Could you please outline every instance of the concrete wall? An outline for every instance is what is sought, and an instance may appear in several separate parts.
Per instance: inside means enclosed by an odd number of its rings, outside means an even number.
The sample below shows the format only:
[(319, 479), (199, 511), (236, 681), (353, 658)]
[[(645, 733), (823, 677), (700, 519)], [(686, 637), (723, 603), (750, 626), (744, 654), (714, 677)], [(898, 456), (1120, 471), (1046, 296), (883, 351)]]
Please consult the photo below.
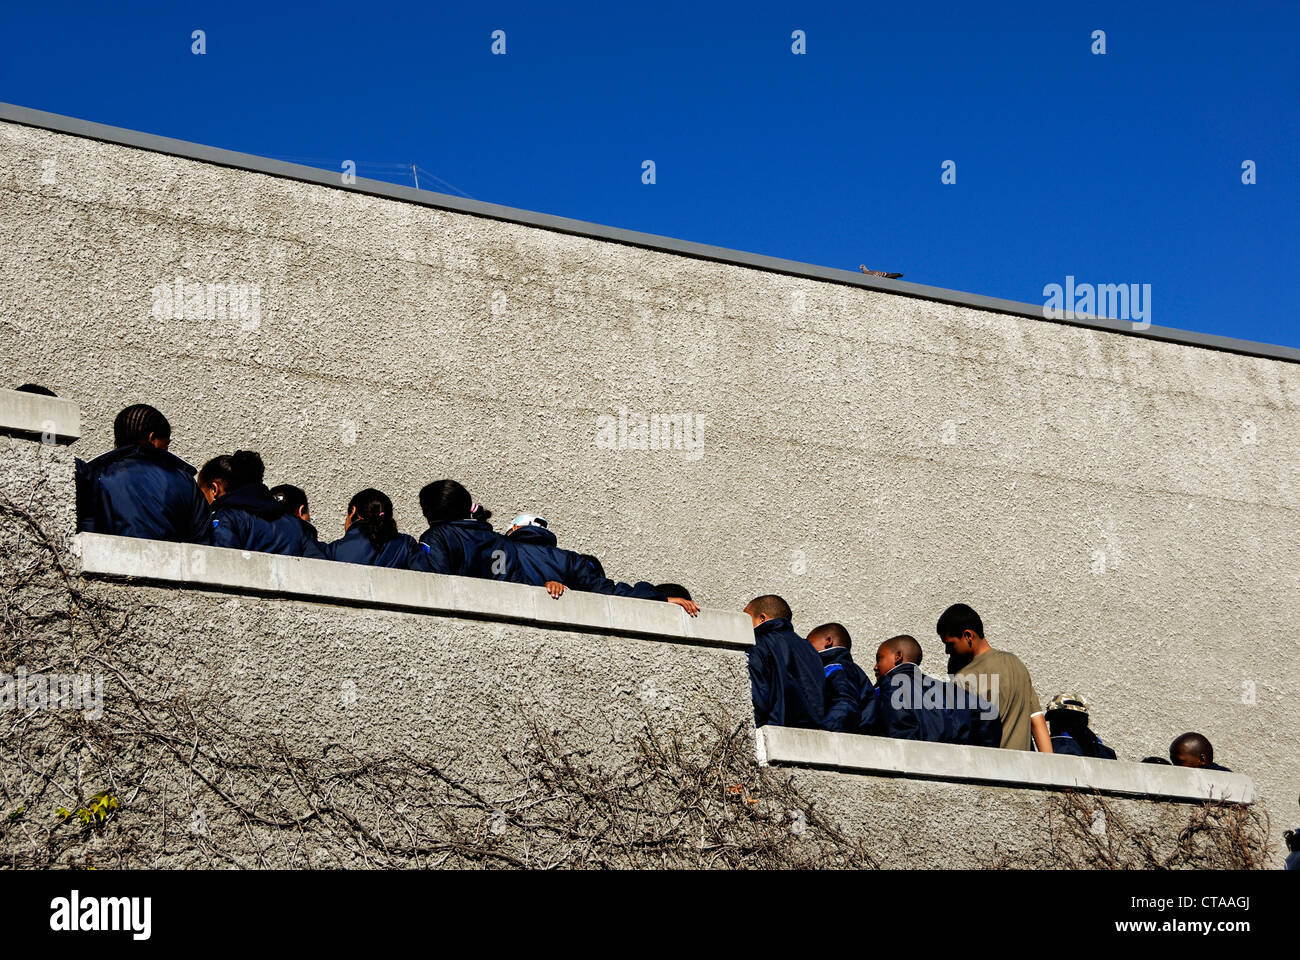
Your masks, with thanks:
[[(599, 553), (613, 576), (682, 580), (709, 606), (734, 607), (769, 589), (791, 599), (799, 628), (838, 618), (868, 651), (875, 640), (905, 630), (923, 639), (932, 671), (942, 667), (932, 623), (946, 604), (965, 599), (983, 613), (990, 640), (1027, 661), (1042, 697), (1075, 688), (1094, 701), (1096, 729), (1127, 759), (1163, 752), (1172, 736), (1195, 727), (1211, 737), (1224, 764), (1253, 775), (1276, 817), (1295, 817), (1299, 714), (1292, 624), (1300, 617), (1300, 365), (1079, 328), (575, 236), (4, 123), (0, 125), (0, 367), (10, 381), (40, 380), (82, 404), (84, 456), (107, 448), (112, 414), (128, 401), (154, 401), (174, 419), (176, 452), (196, 461), (240, 445), (262, 450), (272, 477), (306, 486), (325, 533), (336, 533), (349, 494), (374, 484), (394, 495), (400, 521), (418, 533), (417, 489), (424, 480), (454, 475), (501, 515), (526, 506), (548, 514), (566, 545)], [(703, 455), (597, 447), (598, 419), (623, 410), (704, 416)], [(154, 287), (176, 280), (258, 287), (260, 320), (177, 320), (153, 317)]]
[[(164, 720), (159, 730), (192, 752), (183, 721), (203, 717), (203, 749), (232, 749), (245, 737), (278, 742), (307, 767), (334, 752), (357, 764), (410, 756), (493, 795), (507, 796), (514, 782), (508, 760), (520, 757), (538, 722), (581, 750), (581, 762), (615, 769), (648, 727), (704, 735), (710, 716), (749, 717), (749, 685), (744, 653), (753, 636), (740, 613), (707, 609), (695, 620), (668, 604), (576, 594), (554, 601), (538, 588), (204, 547), (86, 534), (72, 539), (72, 449), (30, 437), (64, 403), (0, 392), (0, 535), (6, 592), (32, 553), (33, 528), (14, 522), (7, 505), (18, 503), (49, 533), (85, 591), (82, 602), (129, 612), (129, 621), (112, 635), (109, 653), (87, 636), (40, 662), (108, 674), (102, 727), (89, 726), (61, 751), (81, 752), (75, 775), (99, 787), (89, 743), (128, 742), (144, 717), (178, 710), (176, 730)], [(1064, 787), (1117, 794), (1113, 808), (1168, 839), (1186, 819), (1189, 805), (1211, 798), (1250, 803), (1255, 789), (1249, 777), (764, 727), (757, 737), (759, 761), (776, 764), (837, 827), (867, 839), (875, 856), (888, 866), (1059, 866), (1048, 810)], [(175, 763), (154, 733), (118, 762), (124, 817), (77, 852), (109, 864), (124, 832), (154, 866), (409, 864), (399, 855), (369, 861), (326, 831), (292, 830), (239, 821), (200, 779), (206, 764)], [(428, 804), (428, 785), (396, 784), (390, 804), (373, 801), (376, 832), (395, 809)], [(0, 742), (28, 761), (33, 734), (25, 717), (0, 714)], [(0, 807), (32, 806), (27, 818), (47, 815), (53, 800), (10, 793), (16, 777), (4, 782)], [(26, 820), (0, 835), (0, 862), (24, 845)], [(0, 642), (1, 673), (39, 669)], [(239, 797), (229, 770), (209, 778)], [(71, 754), (55, 786), (71, 787)], [(151, 705), (141, 714), (129, 701), (143, 694)], [(346, 798), (347, 780), (332, 789)], [(43, 615), (40, 599), (27, 612)]]

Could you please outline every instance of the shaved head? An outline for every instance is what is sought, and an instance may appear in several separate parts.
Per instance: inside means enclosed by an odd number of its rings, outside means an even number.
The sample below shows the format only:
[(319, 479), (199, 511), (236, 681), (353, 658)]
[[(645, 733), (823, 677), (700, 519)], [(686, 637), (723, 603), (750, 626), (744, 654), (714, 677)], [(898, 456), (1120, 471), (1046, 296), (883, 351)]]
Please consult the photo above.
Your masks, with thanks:
[(1171, 744), (1169, 750), (1171, 763), (1176, 766), (1195, 767), (1205, 767), (1212, 763), (1214, 755), (1213, 748), (1209, 740), (1204, 735), (1194, 732), (1188, 732), (1176, 738)]
[(920, 644), (911, 635), (898, 635), (881, 643), (877, 651), (874, 671), (878, 679), (884, 677), (904, 663), (920, 664), (922, 656)]
[(808, 633), (808, 639), (817, 651), (832, 647), (841, 647), (851, 651), (851, 638), (846, 628), (841, 624), (833, 622), (820, 625)]
[(882, 646), (891, 652), (896, 653), (900, 656), (902, 662), (911, 663), (919, 665), (922, 661), (923, 651), (918, 641), (910, 635), (898, 635), (885, 641)]
[(778, 595), (764, 595), (755, 598), (744, 608), (744, 612), (750, 615), (755, 622), (755, 626), (763, 620), (772, 619), (792, 620), (792, 612), (790, 606)]

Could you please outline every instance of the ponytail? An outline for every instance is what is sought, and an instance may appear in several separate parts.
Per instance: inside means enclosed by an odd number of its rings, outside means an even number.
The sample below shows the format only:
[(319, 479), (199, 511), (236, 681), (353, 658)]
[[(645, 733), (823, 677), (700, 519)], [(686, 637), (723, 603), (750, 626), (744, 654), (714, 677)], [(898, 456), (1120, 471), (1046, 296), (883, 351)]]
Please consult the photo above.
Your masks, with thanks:
[(264, 464), (259, 454), (252, 451), (237, 451), (232, 455), (220, 455), (209, 460), (198, 473), (198, 481), (206, 486), (217, 480), (222, 480), (227, 493), (245, 486), (262, 483), (264, 475)]
[(463, 485), (453, 480), (446, 479), (430, 483), (420, 490), (419, 497), (422, 513), (430, 524), (466, 519), (485, 521), (492, 516), (492, 511), (478, 504)]
[(393, 507), (389, 497), (377, 489), (367, 488), (354, 496), (349, 503), (349, 513), (355, 512), (354, 526), (358, 527), (377, 551), (386, 544), (400, 535), (393, 514)]

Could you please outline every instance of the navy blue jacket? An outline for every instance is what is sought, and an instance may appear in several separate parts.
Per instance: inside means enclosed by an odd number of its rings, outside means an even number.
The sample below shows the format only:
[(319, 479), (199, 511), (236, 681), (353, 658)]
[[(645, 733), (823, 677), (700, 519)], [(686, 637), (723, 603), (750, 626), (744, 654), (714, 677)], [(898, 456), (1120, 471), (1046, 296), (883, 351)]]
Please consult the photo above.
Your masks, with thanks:
[(1286, 859), (1284, 869), (1289, 870), (1300, 870), (1300, 851), (1292, 851)]
[(323, 552), (324, 548), (320, 543), (317, 528), (309, 522), (295, 515), (295, 518), (299, 521), (307, 538), (318, 546)]
[(420, 537), (418, 541), (428, 547), (432, 572), (446, 574), (510, 581), (518, 566), (517, 545), (494, 530), (487, 521), (463, 519), (432, 524)]
[(995, 747), (1000, 746), (1002, 727), (996, 709), (959, 685), (923, 673), (916, 664), (902, 663), (892, 670), (875, 686), (873, 695), (864, 702), (860, 718), (860, 733), (902, 739)]
[(79, 530), (124, 536), (178, 542), (210, 543), (210, 510), (194, 480), (195, 468), (174, 455), (147, 445), (128, 445), (106, 453), (77, 469)]
[[(1081, 756), (1085, 755), (1077, 740), (1073, 738), (1069, 732), (1063, 731), (1050, 737), (1053, 754)], [(1097, 741), (1097, 758), (1115, 760), (1117, 756), (1114, 750), (1103, 743), (1098, 736)]]
[(779, 618), (766, 620), (755, 628), (755, 644), (747, 653), (756, 726), (777, 725), (820, 729), (824, 722), (826, 678), (820, 657), (808, 642), (794, 631), (789, 619)]
[(354, 525), (339, 539), (321, 546), (325, 558), (336, 561), (426, 572), (433, 572), (428, 557), (428, 548), (407, 534), (399, 534), (385, 543), (377, 550), (358, 525)]
[(508, 539), (515, 547), (515, 562), (510, 580), (540, 586), (549, 581), (557, 581), (572, 589), (603, 594), (666, 601), (666, 596), (645, 581), (632, 585), (611, 580), (603, 575), (603, 570), (598, 572), (587, 558), (575, 552), (557, 547), (556, 537), (550, 530), (532, 525), (517, 529)]
[(214, 546), (269, 553), (323, 559), (324, 555), (318, 543), (309, 538), (299, 518), (288, 512), (284, 504), (271, 496), (264, 483), (246, 485), (217, 498), (212, 505), (212, 542)]
[(831, 731), (856, 733), (858, 729), (863, 690), (871, 686), (864, 672), (852, 659), (849, 650), (843, 647), (829, 647), (818, 652), (826, 679), (824, 728)]

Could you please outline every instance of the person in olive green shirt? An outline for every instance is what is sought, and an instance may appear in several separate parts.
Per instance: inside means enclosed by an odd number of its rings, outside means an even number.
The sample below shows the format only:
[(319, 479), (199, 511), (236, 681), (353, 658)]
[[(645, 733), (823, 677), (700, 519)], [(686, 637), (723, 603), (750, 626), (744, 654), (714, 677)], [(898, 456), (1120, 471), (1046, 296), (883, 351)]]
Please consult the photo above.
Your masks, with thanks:
[(1001, 748), (1028, 750), (1035, 746), (1042, 753), (1052, 753), (1049, 728), (1029, 673), (1023, 662), (1012, 653), (995, 649), (985, 640), (982, 620), (972, 608), (965, 604), (954, 604), (944, 611), (937, 624), (937, 632), (948, 655), (948, 668), (955, 681), (997, 706), (1002, 726)]

